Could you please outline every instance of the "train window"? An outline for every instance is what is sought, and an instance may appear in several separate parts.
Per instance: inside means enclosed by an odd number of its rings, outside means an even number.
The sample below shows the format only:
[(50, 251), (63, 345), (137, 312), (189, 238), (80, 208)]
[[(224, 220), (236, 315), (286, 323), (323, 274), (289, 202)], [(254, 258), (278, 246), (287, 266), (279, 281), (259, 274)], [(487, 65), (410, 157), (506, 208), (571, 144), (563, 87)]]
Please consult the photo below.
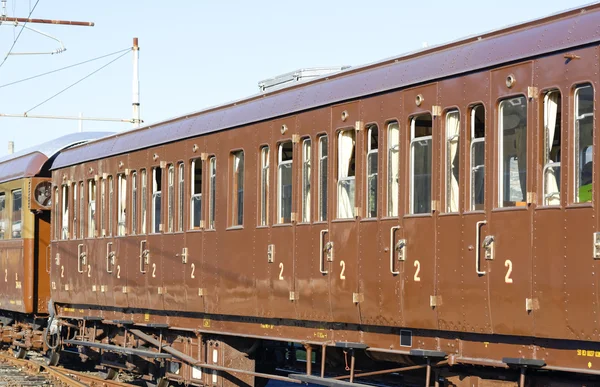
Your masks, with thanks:
[(60, 233), (61, 235), (60, 226), (61, 228), (59, 219), (61, 219), (60, 206), (59, 191), (58, 187), (54, 187), (54, 194), (52, 197), (54, 205), (54, 210), (52, 216), (53, 219), (56, 219), (56, 221), (51, 223), (55, 224), (54, 225), (53, 232), (53, 239), (56, 240), (60, 239)]
[(500, 130), (499, 149), (499, 203), (499, 207), (526, 206), (527, 184), (527, 102), (525, 97), (521, 96), (501, 101), (499, 107), (500, 112), (499, 117), (499, 126)]
[(231, 202), (232, 226), (239, 226), (243, 225), (244, 194), (244, 151), (237, 151), (232, 153), (233, 170), (232, 171), (232, 198)]
[(96, 193), (97, 195), (96, 180), (88, 180), (88, 222), (87, 220), (88, 227), (88, 237), (91, 238), (95, 237), (96, 223), (95, 225), (96, 215)]
[(137, 234), (138, 228), (137, 230), (138, 224), (137, 214), (138, 198), (137, 174), (134, 170), (131, 175), (131, 187), (132, 191), (131, 210), (131, 234), (133, 235)]
[(432, 171), (432, 118), (430, 114), (425, 114), (411, 118), (410, 165), (410, 210), (411, 214), (431, 213), (431, 185), (432, 179), (431, 175)]
[(369, 125), (367, 132), (367, 209), (366, 216), (369, 218), (377, 217), (377, 199), (378, 177), (378, 127), (375, 125)]
[(459, 211), (459, 178), (460, 164), (459, 160), (460, 156), (460, 112), (456, 111), (449, 111), (446, 115), (446, 211), (450, 213)]
[(292, 178), (293, 150), (293, 145), (291, 141), (289, 141), (279, 144), (278, 161), (278, 223), (291, 223), (292, 203), (292, 189), (293, 191)]
[(594, 100), (593, 89), (591, 85), (585, 85), (577, 88), (574, 93), (575, 101), (575, 202), (580, 203), (591, 202), (593, 195), (593, 187), (592, 182), (593, 178), (593, 128)]
[(545, 93), (544, 100), (544, 128), (543, 175), (543, 205), (560, 205), (560, 178), (561, 164), (560, 160), (561, 134), (561, 93), (556, 90)]
[(118, 224), (117, 235), (122, 236), (126, 235), (127, 227), (126, 220), (127, 198), (127, 177), (123, 174), (118, 174), (118, 203), (117, 207), (118, 215), (117, 220)]
[(388, 182), (387, 189), (387, 216), (391, 217), (398, 216), (398, 205), (399, 183), (399, 126), (397, 122), (390, 122), (388, 126), (387, 162), (388, 166), (387, 177)]
[(319, 150), (318, 148), (319, 166), (318, 187), (319, 193), (318, 197), (319, 203), (319, 221), (326, 221), (328, 216), (327, 213), (327, 203), (328, 181), (328, 138), (326, 134), (319, 137)]
[(178, 221), (177, 231), (182, 232), (184, 228), (184, 208), (185, 186), (184, 163), (180, 162), (178, 165), (178, 213), (177, 217)]
[(148, 196), (147, 185), (147, 173), (145, 169), (142, 169), (141, 172), (141, 233), (144, 234), (147, 232), (147, 200)]
[(0, 239), (5, 239), (5, 229), (7, 221), (6, 216), (6, 197), (5, 193), (0, 193)]
[(215, 221), (216, 199), (216, 159), (214, 156), (209, 158), (209, 197), (208, 226), (209, 229), (215, 229)]
[(63, 185), (62, 188), (62, 217), (61, 228), (60, 239), (65, 240), (69, 238), (69, 185)]
[(22, 189), (12, 190), (12, 220), (11, 229), (12, 233), (11, 238), (21, 238), (22, 236)]
[(158, 233), (162, 231), (161, 219), (162, 199), (162, 168), (153, 168), (152, 170), (153, 174), (152, 179), (152, 233)]
[(169, 164), (167, 169), (168, 181), (168, 197), (167, 216), (167, 220), (168, 224), (167, 228), (169, 233), (173, 232), (174, 228), (174, 191), (175, 177), (174, 166), (171, 164)]
[(71, 238), (73, 239), (77, 239), (78, 225), (79, 220), (78, 215), (78, 184), (76, 183), (72, 183), (72, 204), (73, 212), (72, 233)]
[(109, 175), (108, 180), (108, 233), (104, 233), (110, 236), (114, 235), (113, 234), (113, 229), (114, 207), (114, 194), (113, 177)]
[(268, 225), (269, 207), (269, 169), (270, 163), (269, 159), (270, 155), (270, 151), (268, 146), (264, 146), (260, 148), (261, 181), (260, 179), (260, 225), (264, 226)]
[(311, 169), (311, 139), (304, 139), (302, 145), (302, 214), (302, 222), (310, 222), (311, 218), (311, 207), (310, 209), (311, 201), (310, 189)]
[(84, 219), (83, 221), (85, 214), (85, 188), (84, 182), (80, 182), (79, 185), (79, 214), (80, 218), (79, 227), (79, 235), (80, 239), (85, 237), (84, 230)]
[(101, 182), (101, 196), (100, 201), (101, 199), (100, 208), (100, 224), (101, 236), (105, 236), (106, 234), (106, 179), (102, 179)]
[(191, 172), (192, 174), (191, 179), (192, 183), (191, 185), (190, 218), (190, 223), (191, 229), (197, 229), (202, 227), (202, 181), (203, 163), (201, 159), (194, 159), (191, 164)]
[(470, 210), (484, 210), (485, 156), (485, 109), (483, 105), (477, 105), (471, 108), (471, 127), (470, 131), (471, 136), (470, 153), (470, 169), (471, 173), (470, 180)]
[(355, 140), (355, 129), (340, 131), (338, 135), (338, 196), (338, 201), (337, 218), (351, 218), (355, 216), (355, 149), (356, 145)]

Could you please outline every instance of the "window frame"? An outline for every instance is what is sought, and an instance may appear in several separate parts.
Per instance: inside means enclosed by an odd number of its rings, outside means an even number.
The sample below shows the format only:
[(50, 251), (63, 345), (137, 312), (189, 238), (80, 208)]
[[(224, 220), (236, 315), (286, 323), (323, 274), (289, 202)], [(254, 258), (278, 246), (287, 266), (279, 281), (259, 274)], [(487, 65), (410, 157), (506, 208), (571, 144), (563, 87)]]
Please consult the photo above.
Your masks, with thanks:
[(7, 238), (6, 237), (6, 230), (9, 219), (6, 215), (7, 213), (6, 207), (7, 203), (7, 199), (8, 199), (5, 191), (1, 191), (0, 196), (4, 199), (1, 201), (2, 205), (1, 207), (0, 205), (0, 240), (9, 239)]
[[(548, 104), (549, 96), (554, 93), (557, 93), (559, 97), (559, 101), (557, 111), (561, 109), (561, 119), (556, 121), (559, 127), (558, 130), (561, 131), (560, 136), (560, 142), (558, 146), (561, 151), (562, 149), (563, 138), (562, 133), (562, 92), (558, 89), (551, 89), (543, 91), (542, 108), (543, 113), (542, 126), (542, 153), (542, 182), (541, 186), (542, 194), (541, 196), (542, 200), (541, 206), (548, 207), (560, 207), (562, 200), (562, 191), (560, 181), (557, 185), (558, 192), (546, 192), (547, 178), (547, 171), (551, 168), (558, 168), (560, 177), (561, 161), (550, 161), (550, 152), (547, 147), (548, 141)], [(557, 194), (558, 204), (549, 204), (549, 201)], [(554, 140), (555, 132), (553, 136), (552, 143)]]
[(79, 214), (80, 219), (79, 226), (79, 239), (85, 239), (86, 235), (87, 227), (87, 209), (85, 197), (86, 189), (86, 185), (84, 181), (79, 181), (79, 198), (78, 196)]
[[(229, 215), (230, 223), (230, 227), (235, 228), (243, 227), (244, 223), (244, 200), (245, 178), (245, 153), (243, 149), (238, 149), (230, 152), (230, 158), (231, 166), (230, 170), (231, 174), (230, 181), (230, 199), (229, 203), (230, 217)], [(241, 172), (239, 167), (241, 164)]]
[(98, 197), (98, 188), (97, 184), (98, 182), (96, 178), (88, 180), (87, 189), (87, 217), (86, 215), (87, 223), (87, 233), (86, 231), (87, 238), (97, 238), (97, 209), (96, 204)]
[[(190, 202), (189, 214), (189, 230), (199, 230), (204, 228), (203, 194), (204, 176), (205, 163), (203, 159), (199, 157), (191, 160), (190, 165), (190, 197), (189, 204)], [(201, 175), (200, 193), (195, 193), (196, 183), (196, 163), (200, 161), (200, 177)], [(200, 217), (197, 228), (195, 225), (195, 221), (196, 221), (194, 213), (195, 208), (194, 201), (197, 198), (201, 199), (199, 203), (200, 211)]]
[[(356, 166), (358, 160), (357, 155), (357, 130), (353, 127), (345, 128), (338, 130), (336, 136), (337, 140), (336, 145), (336, 164), (337, 173), (335, 174), (336, 178), (336, 192), (337, 196), (335, 216), (337, 220), (350, 220), (354, 219), (358, 216), (357, 211), (357, 199), (356, 178), (357, 170)], [(353, 146), (353, 150), (355, 166), (354, 171), (354, 176), (341, 177), (341, 169), (339, 164), (340, 152), (340, 140), (344, 132), (352, 132), (354, 137), (353, 138), (354, 143)], [(350, 206), (351, 216), (347, 217), (342, 217), (340, 214), (340, 196), (341, 185), (345, 182), (354, 182), (354, 198), (352, 205)], [(353, 160), (351, 152), (349, 161)]]
[(61, 222), (60, 235), (58, 239), (63, 240), (70, 240), (70, 228), (69, 230), (70, 222), (70, 209), (69, 202), (70, 188), (68, 183), (66, 183), (61, 185), (61, 203), (60, 207), (61, 211)]
[(171, 163), (166, 166), (167, 172), (167, 201), (166, 205), (167, 209), (167, 228), (166, 233), (173, 233), (175, 230), (175, 173), (175, 169), (174, 164)]
[(127, 202), (128, 198), (127, 194), (128, 184), (127, 174), (118, 174), (117, 177), (117, 231), (116, 236), (128, 236), (127, 211)]
[[(151, 225), (150, 234), (159, 234), (163, 232), (163, 221), (162, 216), (163, 202), (162, 198), (163, 186), (163, 168), (159, 166), (152, 168), (152, 187), (151, 194), (152, 192), (151, 201)], [(157, 175), (157, 170), (160, 177), (160, 191), (158, 188), (158, 183), (156, 179)], [(159, 199), (160, 201), (158, 211), (158, 218), (157, 215), (157, 210), (156, 206)], [(159, 223), (157, 225), (157, 219)]]
[[(295, 152), (294, 151), (294, 143), (291, 139), (282, 141), (277, 145), (278, 149), (277, 178), (277, 201), (276, 224), (285, 225), (292, 224), (294, 220), (293, 201), (293, 164)], [(282, 187), (283, 189), (282, 180), (282, 167), (288, 166), (286, 165), (290, 165), (290, 170), (292, 174), (291, 183), (292, 190), (291, 195), (290, 222), (286, 222), (284, 217), (282, 217), (282, 213), (284, 209), (282, 205)], [(292, 156), (290, 160), (282, 161), (283, 155), (282, 151), (284, 144), (291, 144)]]
[(269, 145), (261, 145), (259, 149), (259, 169), (260, 167), (259, 176), (259, 206), (260, 204), (258, 220), (259, 220), (258, 227), (264, 227), (269, 226), (270, 222), (269, 221), (270, 210), (269, 206), (270, 202), (270, 158), (271, 154)]
[[(461, 111), (457, 108), (450, 108), (445, 112), (444, 129), (444, 137), (445, 159), (444, 163), (445, 169), (444, 173), (445, 189), (445, 213), (450, 214), (457, 214), (461, 212), (461, 206), (462, 202), (461, 197), (461, 193), (460, 174), (462, 170), (462, 166), (460, 161), (461, 145), (460, 139), (461, 137)], [(451, 208), (451, 175), (453, 171), (452, 164), (450, 161), (451, 144), (456, 138), (457, 145), (456, 143), (458, 159), (458, 170), (457, 183), (458, 187), (456, 208)], [(450, 136), (448, 131), (449, 125), (449, 119), (451, 115), (456, 115), (458, 118), (458, 133)]]
[[(422, 112), (424, 113), (417, 114), (410, 117), (410, 132), (409, 155), (409, 159), (410, 163), (409, 168), (409, 215), (431, 215), (433, 208), (430, 203), (433, 199), (433, 123), (433, 115), (429, 112)], [(414, 178), (415, 164), (414, 158), (415, 154), (413, 145), (419, 141), (429, 141), (431, 149), (432, 157), (430, 161), (430, 171), (431, 181), (429, 212), (415, 212), (414, 190), (415, 190)], [(416, 123), (419, 116), (427, 116), (431, 117), (431, 135), (415, 137)]]
[[(386, 180), (387, 184), (386, 191), (386, 217), (390, 218), (399, 217), (400, 203), (399, 197), (400, 189), (400, 129), (399, 121), (395, 120), (392, 120), (386, 123)], [(393, 180), (395, 178), (392, 176), (393, 170), (391, 167), (393, 162), (392, 152), (396, 151), (397, 173), (394, 184)], [(397, 131), (397, 141), (395, 145), (395, 149), (389, 145), (392, 143), (391, 135), (393, 129)], [(390, 201), (393, 195), (393, 186), (396, 185), (396, 206), (395, 211), (391, 202)]]
[(140, 172), (141, 177), (140, 180), (141, 197), (140, 204), (141, 208), (140, 213), (140, 234), (144, 235), (148, 233), (148, 176), (147, 169), (143, 168)]
[[(366, 125), (366, 152), (365, 175), (365, 199), (366, 197), (364, 214), (366, 219), (375, 219), (379, 217), (379, 205), (378, 201), (379, 197), (379, 182), (380, 168), (379, 157), (380, 133), (379, 126), (375, 123)], [(370, 166), (371, 160), (370, 156), (374, 154), (376, 155), (377, 170), (375, 174), (375, 196), (374, 200), (375, 206), (375, 215), (373, 216), (370, 212), (369, 205), (370, 201), (369, 180), (372, 174), (370, 174)], [(377, 131), (377, 147), (372, 150), (372, 138), (371, 134), (374, 127)]]
[[(485, 210), (485, 177), (486, 145), (485, 141), (487, 133), (486, 120), (485, 121), (486, 108), (483, 103), (478, 103), (470, 106), (469, 121), (470, 128), (469, 147), (469, 211), (481, 211)], [(483, 166), (484, 170), (484, 179), (483, 188), (484, 192), (483, 197), (483, 203), (481, 203), (484, 209), (476, 209), (475, 206), (478, 205), (475, 201), (475, 187), (474, 178), (475, 168), (480, 169), (474, 165), (475, 159), (473, 156), (475, 147), (478, 143), (483, 143), (484, 155), (484, 162)], [(484, 117), (484, 137), (476, 137), (476, 116), (478, 108), (482, 108)]]
[(208, 159), (208, 163), (209, 167), (208, 169), (209, 177), (208, 183), (209, 187), (207, 194), (209, 195), (208, 206), (208, 211), (207, 215), (208, 217), (207, 228), (210, 230), (216, 230), (216, 204), (217, 182), (217, 160), (215, 155), (211, 155)]
[[(24, 202), (23, 192), (25, 191), (21, 188), (18, 188), (11, 190), (11, 235), (11, 239), (22, 239), (24, 230), (23, 226), (24, 218), (24, 213), (23, 209), (24, 205), (23, 200)], [(20, 194), (20, 210), (15, 210), (15, 206), (18, 200), (15, 199), (16, 193)], [(19, 236), (15, 236), (14, 226), (15, 226), (16, 222), (19, 222)], [(14, 220), (15, 213), (19, 213), (19, 220)]]
[[(594, 119), (595, 101), (594, 96), (595, 90), (592, 83), (588, 82), (584, 82), (575, 85), (573, 89), (573, 146), (573, 162), (572, 167), (573, 173), (572, 198), (571, 203), (575, 205), (592, 205), (594, 201), (594, 171), (596, 167), (594, 161), (594, 154), (596, 151), (594, 148)], [(592, 122), (592, 172), (592, 183), (591, 181), (592, 190), (591, 201), (580, 202), (579, 191), (580, 174), (583, 167), (577, 166), (580, 162), (579, 149), (580, 130), (578, 127), (579, 121), (584, 119), (591, 116)], [(580, 116), (579, 113), (579, 101), (578, 97), (579, 91), (586, 88), (591, 88), (592, 92), (592, 113), (587, 113)]]
[(176, 232), (183, 232), (185, 229), (185, 165), (183, 161), (179, 161), (177, 164), (177, 227)]
[[(318, 222), (327, 222), (329, 217), (328, 195), (329, 185), (329, 155), (330, 151), (329, 146), (329, 138), (327, 133), (324, 133), (317, 136), (318, 150), (318, 172), (317, 183), (318, 193), (317, 197), (318, 205), (318, 217), (317, 215)], [(323, 157), (323, 139), (326, 143), (325, 147), (327, 154)], [(325, 195), (323, 195), (323, 182), (325, 182)], [(326, 168), (323, 170), (323, 162), (326, 161)], [(323, 179), (323, 173), (325, 173), (325, 179)]]
[(137, 175), (137, 171), (131, 171), (131, 205), (130, 203), (131, 210), (131, 226), (130, 235), (137, 235), (139, 222), (138, 221), (138, 212), (139, 192)]
[[(302, 139), (302, 167), (301, 184), (302, 188), (301, 193), (301, 206), (302, 210), (301, 221), (303, 223), (310, 223), (312, 219), (311, 202), (312, 204), (312, 186), (311, 182), (312, 176), (312, 141), (310, 137), (306, 137)], [(308, 178), (307, 180), (306, 173), (308, 173)], [(305, 190), (308, 186), (308, 192)]]

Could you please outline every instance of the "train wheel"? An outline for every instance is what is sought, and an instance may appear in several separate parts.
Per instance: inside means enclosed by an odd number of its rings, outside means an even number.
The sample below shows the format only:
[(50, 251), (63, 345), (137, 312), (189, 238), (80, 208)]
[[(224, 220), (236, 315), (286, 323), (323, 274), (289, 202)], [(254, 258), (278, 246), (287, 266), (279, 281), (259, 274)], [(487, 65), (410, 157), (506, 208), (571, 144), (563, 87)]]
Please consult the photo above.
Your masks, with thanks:
[(19, 349), (13, 350), (13, 354), (15, 358), (20, 359), (24, 359), (27, 354), (27, 350), (21, 347), (17, 348)]
[(47, 359), (46, 361), (49, 366), (57, 366), (60, 360), (60, 355), (58, 352), (51, 350), (50, 349), (47, 353)]

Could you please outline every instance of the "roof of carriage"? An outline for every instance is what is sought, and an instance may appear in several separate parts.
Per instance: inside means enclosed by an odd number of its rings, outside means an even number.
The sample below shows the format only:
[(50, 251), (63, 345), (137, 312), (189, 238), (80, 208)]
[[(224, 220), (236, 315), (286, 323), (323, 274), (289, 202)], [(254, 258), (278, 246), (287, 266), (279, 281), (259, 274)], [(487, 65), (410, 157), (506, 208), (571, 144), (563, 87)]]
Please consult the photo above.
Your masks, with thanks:
[(597, 43), (600, 39), (600, 29), (597, 24), (600, 19), (600, 3), (595, 3), (535, 20), (472, 36), (452, 42), (387, 59), (379, 62), (349, 69), (282, 89), (257, 95), (141, 128), (119, 133), (80, 147), (61, 153), (53, 165), (55, 169), (147, 148), (209, 133), (238, 127), (337, 103), (408, 87), (418, 84), (474, 71), (478, 71), (511, 62)]
[(109, 135), (113, 134), (113, 132), (77, 132), (60, 137), (52, 140), (17, 152), (0, 158), (0, 183), (26, 177), (32, 177), (38, 175), (44, 168), (49, 160), (53, 161), (58, 153), (63, 150), (72, 147)]

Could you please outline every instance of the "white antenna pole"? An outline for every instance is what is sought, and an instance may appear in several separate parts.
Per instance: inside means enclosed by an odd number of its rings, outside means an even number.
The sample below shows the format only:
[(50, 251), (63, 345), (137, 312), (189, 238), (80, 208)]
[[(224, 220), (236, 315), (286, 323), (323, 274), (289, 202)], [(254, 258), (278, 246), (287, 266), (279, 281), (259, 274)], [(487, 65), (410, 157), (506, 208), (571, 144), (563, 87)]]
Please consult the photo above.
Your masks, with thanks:
[(133, 115), (132, 117), (133, 127), (136, 128), (140, 126), (140, 112), (139, 89), (139, 54), (138, 37), (133, 38), (133, 83), (132, 106), (132, 111)]
[(79, 114), (79, 128), (78, 126), (79, 132), (82, 132), (83, 130), (83, 119), (82, 121), (83, 115), (81, 111)]
[(7, 0), (2, 0), (2, 16), (6, 16), (6, 4)]

